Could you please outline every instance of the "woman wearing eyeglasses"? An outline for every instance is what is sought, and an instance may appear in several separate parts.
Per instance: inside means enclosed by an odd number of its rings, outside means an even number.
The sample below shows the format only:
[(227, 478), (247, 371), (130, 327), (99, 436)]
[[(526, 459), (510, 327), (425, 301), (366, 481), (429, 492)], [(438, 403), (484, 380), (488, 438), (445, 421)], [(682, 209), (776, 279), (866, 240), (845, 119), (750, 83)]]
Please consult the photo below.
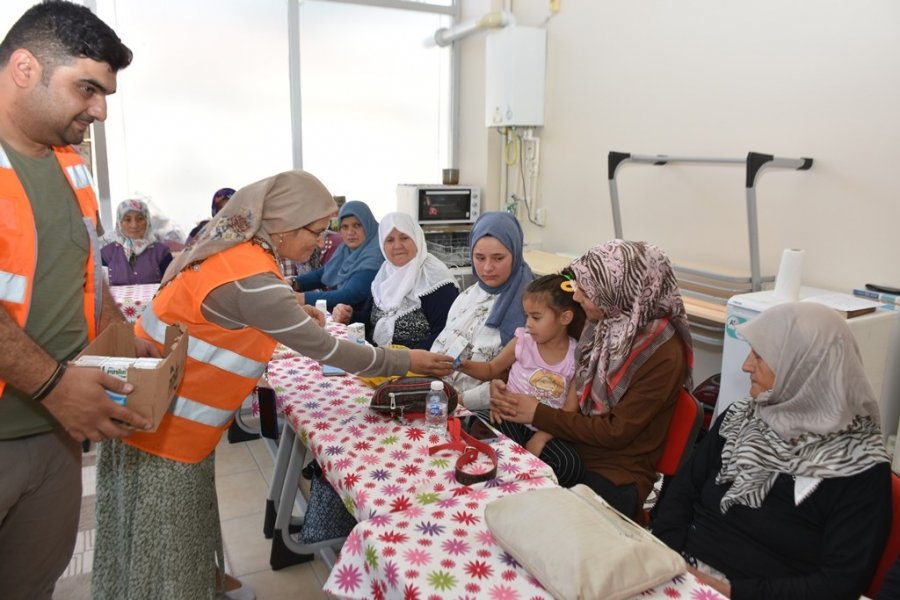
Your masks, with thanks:
[[(294, 278), (294, 285), (299, 300), (308, 305), (315, 305), (316, 301), (322, 299), (326, 300), (328, 309), (332, 310), (337, 304), (346, 304), (353, 308), (352, 321), (361, 323), (365, 306), (372, 296), (371, 289), (372, 283), (384, 260), (378, 237), (378, 223), (367, 205), (360, 201), (350, 201), (342, 206), (339, 213), (340, 231), (343, 243), (334, 253), (325, 266)], [(327, 230), (322, 229), (323, 240)]]
[(330, 193), (313, 175), (300, 171), (289, 171), (242, 188), (204, 229), (195, 243), (174, 260), (163, 277), (161, 288), (135, 326), (135, 333), (161, 350), (167, 324), (180, 323), (186, 327), (190, 340), (184, 376), (171, 407), (155, 433), (135, 432), (125, 443), (109, 441), (101, 444), (98, 457), (97, 530), (92, 590), (95, 599), (130, 598), (211, 598), (220, 590), (228, 598), (253, 598), (253, 594), (233, 578), (223, 576), (222, 548), (214, 480), (214, 449), (242, 401), (252, 392), (278, 342), (303, 354), (351, 372), (366, 375), (405, 374), (408, 370), (439, 376), (450, 374), (452, 359), (421, 350), (408, 351), (378, 348), (333, 338), (320, 326), (325, 321), (316, 309), (300, 305), (278, 268), (279, 259), (307, 260), (336, 207)]

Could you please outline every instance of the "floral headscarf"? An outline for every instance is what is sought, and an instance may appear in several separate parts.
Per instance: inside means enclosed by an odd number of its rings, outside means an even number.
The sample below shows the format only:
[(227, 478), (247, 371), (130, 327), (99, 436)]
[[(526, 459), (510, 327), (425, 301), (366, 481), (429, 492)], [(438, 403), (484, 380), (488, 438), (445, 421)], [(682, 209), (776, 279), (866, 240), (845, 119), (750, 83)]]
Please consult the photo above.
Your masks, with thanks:
[[(129, 199), (120, 203), (117, 209), (114, 237), (115, 241), (121, 245), (124, 251), (126, 259), (130, 261), (134, 257), (138, 256), (156, 241), (156, 237), (153, 232), (149, 210), (147, 205), (144, 201), (137, 199)], [(146, 228), (142, 237), (137, 239), (129, 238), (124, 232), (122, 228), (121, 223), (126, 214), (130, 212), (136, 212), (144, 217), (146, 224)]]
[[(670, 261), (662, 250), (650, 243), (613, 240), (594, 247), (571, 264), (578, 288), (596, 306), (606, 314), (600, 322), (587, 322), (577, 348), (576, 388), (582, 401), (582, 412), (589, 414), (604, 413), (618, 402), (627, 390), (633, 375), (660, 345), (676, 334), (681, 337), (687, 352), (685, 383), (689, 385), (693, 363), (690, 332), (683, 303)], [(590, 385), (591, 393), (585, 396), (584, 387)]]
[(193, 245), (188, 247), (171, 263), (162, 279), (163, 286), (189, 265), (241, 243), (256, 238), (274, 248), (270, 234), (292, 231), (329, 216), (335, 209), (334, 201), (330, 193), (321, 182), (312, 175), (303, 171), (287, 171), (252, 184), (238, 190), (232, 198), (204, 228)]

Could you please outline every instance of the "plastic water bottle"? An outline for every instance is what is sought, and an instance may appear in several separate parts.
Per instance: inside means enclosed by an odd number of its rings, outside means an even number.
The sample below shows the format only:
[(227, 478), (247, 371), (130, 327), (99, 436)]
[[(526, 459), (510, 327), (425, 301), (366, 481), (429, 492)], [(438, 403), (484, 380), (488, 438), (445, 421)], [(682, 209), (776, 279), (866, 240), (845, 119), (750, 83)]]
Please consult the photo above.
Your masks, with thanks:
[(436, 433), (442, 437), (446, 436), (448, 424), (448, 398), (444, 391), (444, 384), (439, 379), (431, 382), (429, 391), (426, 396), (425, 403), (425, 416), (426, 430), (430, 433)]

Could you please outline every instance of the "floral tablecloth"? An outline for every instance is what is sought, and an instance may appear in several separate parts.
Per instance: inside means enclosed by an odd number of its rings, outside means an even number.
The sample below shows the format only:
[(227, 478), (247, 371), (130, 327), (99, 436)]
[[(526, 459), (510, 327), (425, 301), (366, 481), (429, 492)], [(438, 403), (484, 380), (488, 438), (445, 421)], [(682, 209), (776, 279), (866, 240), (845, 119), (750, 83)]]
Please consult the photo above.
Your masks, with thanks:
[(110, 286), (110, 292), (118, 308), (125, 318), (131, 323), (135, 322), (142, 312), (150, 302), (159, 287), (159, 284), (144, 284), (142, 285)]
[[(418, 506), (402, 511), (379, 516), (359, 523), (349, 535), (324, 587), (325, 591), (342, 598), (363, 599), (463, 599), (526, 600), (553, 598), (518, 562), (497, 544), (483, 519), (485, 506), (495, 499), (530, 489), (555, 485), (547, 479), (526, 482), (518, 481), (487, 489), (457, 489), (456, 493), (429, 506)], [(691, 600), (722, 600), (723, 596), (688, 573), (635, 597), (640, 599)], [(554, 549), (534, 549), (551, 553)]]
[[(429, 457), (429, 448), (440, 442), (438, 436), (426, 433), (423, 422), (401, 423), (367, 409), (372, 390), (354, 376), (323, 376), (318, 363), (306, 357), (289, 355), (269, 363), (268, 381), (275, 391), (283, 414), (318, 461), (326, 477), (344, 500), (350, 512), (360, 521), (388, 513), (431, 504), (452, 496), (463, 486), (455, 480), (455, 461), (459, 454), (447, 450)], [(498, 456), (498, 477), (470, 487), (477, 489), (499, 487), (508, 482), (548, 478), (552, 484), (556, 479), (550, 467), (509, 439), (502, 439), (493, 444)], [(480, 461), (466, 467), (467, 472), (475, 473), (488, 471), (493, 466), (485, 456)]]

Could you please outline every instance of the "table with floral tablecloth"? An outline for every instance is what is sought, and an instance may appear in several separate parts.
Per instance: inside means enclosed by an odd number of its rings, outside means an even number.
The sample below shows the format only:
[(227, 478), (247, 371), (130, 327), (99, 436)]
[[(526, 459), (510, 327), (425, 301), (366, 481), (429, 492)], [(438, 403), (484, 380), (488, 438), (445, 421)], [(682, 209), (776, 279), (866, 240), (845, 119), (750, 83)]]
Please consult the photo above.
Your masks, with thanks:
[[(359, 523), (349, 535), (324, 587), (325, 591), (340, 598), (363, 599), (468, 599), (517, 600), (553, 598), (517, 561), (497, 544), (483, 519), (485, 506), (498, 498), (527, 490), (554, 485), (549, 479), (542, 479), (534, 482), (513, 481), (488, 489), (465, 488), (428, 506), (416, 506), (403, 511), (381, 515)], [(684, 600), (724, 600), (723, 596), (688, 573), (639, 594), (635, 599)], [(553, 548), (535, 548), (535, 552), (554, 552)]]
[(125, 318), (131, 323), (135, 322), (145, 308), (149, 305), (151, 300), (159, 287), (159, 284), (145, 284), (139, 285), (110, 286), (110, 292), (118, 308)]
[[(402, 423), (367, 409), (373, 389), (354, 376), (324, 376), (318, 362), (302, 356), (287, 354), (269, 364), (268, 381), (275, 391), (281, 411), (303, 443), (314, 455), (326, 477), (344, 500), (349, 510), (359, 521), (417, 506), (424, 506), (453, 495), (462, 486), (455, 479), (455, 462), (458, 454), (448, 450), (429, 456), (429, 448), (441, 441), (436, 435), (427, 433), (422, 422)], [(551, 468), (511, 440), (504, 438), (492, 444), (498, 455), (497, 478), (471, 486), (476, 489), (494, 487), (506, 482), (548, 478), (553, 484), (556, 480)], [(483, 454), (479, 461), (466, 467), (467, 472), (476, 473), (488, 471), (492, 465)]]

